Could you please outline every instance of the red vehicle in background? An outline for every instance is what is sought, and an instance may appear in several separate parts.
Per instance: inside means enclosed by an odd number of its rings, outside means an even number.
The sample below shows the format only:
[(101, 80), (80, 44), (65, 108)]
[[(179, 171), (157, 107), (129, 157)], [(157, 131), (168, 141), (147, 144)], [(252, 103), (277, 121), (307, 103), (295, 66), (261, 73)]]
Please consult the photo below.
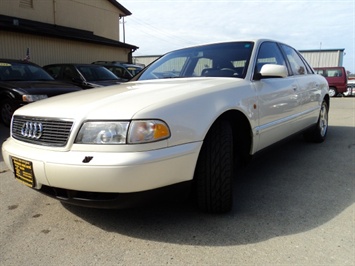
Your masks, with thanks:
[(344, 67), (320, 67), (318, 68), (314, 68), (314, 69), (318, 75), (319, 74), (325, 77), (328, 82), (329, 86), (329, 94), (332, 98), (333, 97), (337, 96), (338, 94), (342, 94), (347, 92), (347, 76), (346, 71)]

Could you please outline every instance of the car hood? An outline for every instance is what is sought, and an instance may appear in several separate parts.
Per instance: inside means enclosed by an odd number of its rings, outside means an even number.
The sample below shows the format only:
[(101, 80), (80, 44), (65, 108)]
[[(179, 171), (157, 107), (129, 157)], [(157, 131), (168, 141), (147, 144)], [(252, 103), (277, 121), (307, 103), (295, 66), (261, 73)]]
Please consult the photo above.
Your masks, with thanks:
[(43, 94), (49, 97), (54, 96), (65, 93), (77, 91), (82, 90), (81, 88), (73, 85), (56, 81), (5, 81), (7, 82), (2, 81), (0, 84), (0, 88), (14, 89), (25, 94), (39, 95)]
[(202, 94), (235, 87), (239, 84), (245, 82), (243, 79), (233, 78), (183, 78), (179, 79), (139, 81), (125, 83), (115, 86), (102, 87), (63, 95), (39, 101), (23, 107), (16, 111), (15, 115), (42, 116), (59, 118), (72, 119), (103, 119), (107, 120), (114, 119), (132, 119), (142, 110), (149, 107), (163, 108), (165, 106), (170, 105), (188, 98), (197, 97)]

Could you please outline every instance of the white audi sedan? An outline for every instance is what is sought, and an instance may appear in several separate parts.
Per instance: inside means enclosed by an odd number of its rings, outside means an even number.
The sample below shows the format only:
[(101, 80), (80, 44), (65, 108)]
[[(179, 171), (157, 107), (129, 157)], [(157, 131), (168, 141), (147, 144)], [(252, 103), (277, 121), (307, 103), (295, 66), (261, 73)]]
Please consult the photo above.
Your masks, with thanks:
[(11, 124), (11, 135), (2, 146), (3, 160), (13, 172), (17, 180), (30, 187), (65, 203), (98, 208), (122, 208), (136, 205), (151, 199), (164, 200), (164, 194), (171, 197), (191, 195), (199, 209), (207, 212), (220, 213), (231, 210), (233, 201), (233, 178), (255, 153), (291, 135), (302, 132), (307, 141), (323, 142), (327, 134), (329, 105), (328, 84), (322, 76), (318, 75), (295, 49), (285, 44), (271, 40), (252, 40), (218, 43), (191, 47), (167, 53), (149, 66), (128, 83), (62, 95), (37, 102), (21, 108), (14, 113)]

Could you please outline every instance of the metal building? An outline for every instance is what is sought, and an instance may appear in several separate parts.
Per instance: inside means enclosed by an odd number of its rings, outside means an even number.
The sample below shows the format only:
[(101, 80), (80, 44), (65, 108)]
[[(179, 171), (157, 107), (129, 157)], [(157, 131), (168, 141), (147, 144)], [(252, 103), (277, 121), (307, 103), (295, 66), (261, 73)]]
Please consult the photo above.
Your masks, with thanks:
[(115, 0), (97, 0), (93, 1), (81, 0), (69, 0), (65, 1), (51, 0), (14, 0), (8, 1), (0, 0), (0, 58), (23, 59), (29, 49), (31, 61), (40, 65), (55, 63), (90, 63), (94, 61), (116, 61), (131, 62), (133, 52), (139, 47), (119, 41), (120, 31), (119, 22), (132, 13)]
[(343, 66), (344, 47), (340, 49), (328, 49), (306, 50), (301, 50), (299, 51), (303, 56), (311, 65), (313, 67), (328, 67)]

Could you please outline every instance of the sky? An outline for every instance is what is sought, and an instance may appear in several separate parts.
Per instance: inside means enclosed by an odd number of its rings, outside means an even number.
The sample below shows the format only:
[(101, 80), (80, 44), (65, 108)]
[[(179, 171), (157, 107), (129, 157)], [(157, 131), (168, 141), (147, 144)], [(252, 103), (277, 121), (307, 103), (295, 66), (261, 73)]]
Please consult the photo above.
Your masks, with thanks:
[(123, 20), (120, 24), (121, 34), (120, 40), (139, 47), (133, 56), (146, 55), (161, 55), (172, 50), (201, 44), (244, 39), (266, 38), (276, 40), (290, 45), (299, 50), (328, 49), (344, 49), (343, 65), (350, 73), (355, 73), (355, 0), (272, 0), (257, 1), (251, 0), (151, 0), (119, 0), (117, 1), (133, 14), (124, 18), (125, 33), (123, 37)]

